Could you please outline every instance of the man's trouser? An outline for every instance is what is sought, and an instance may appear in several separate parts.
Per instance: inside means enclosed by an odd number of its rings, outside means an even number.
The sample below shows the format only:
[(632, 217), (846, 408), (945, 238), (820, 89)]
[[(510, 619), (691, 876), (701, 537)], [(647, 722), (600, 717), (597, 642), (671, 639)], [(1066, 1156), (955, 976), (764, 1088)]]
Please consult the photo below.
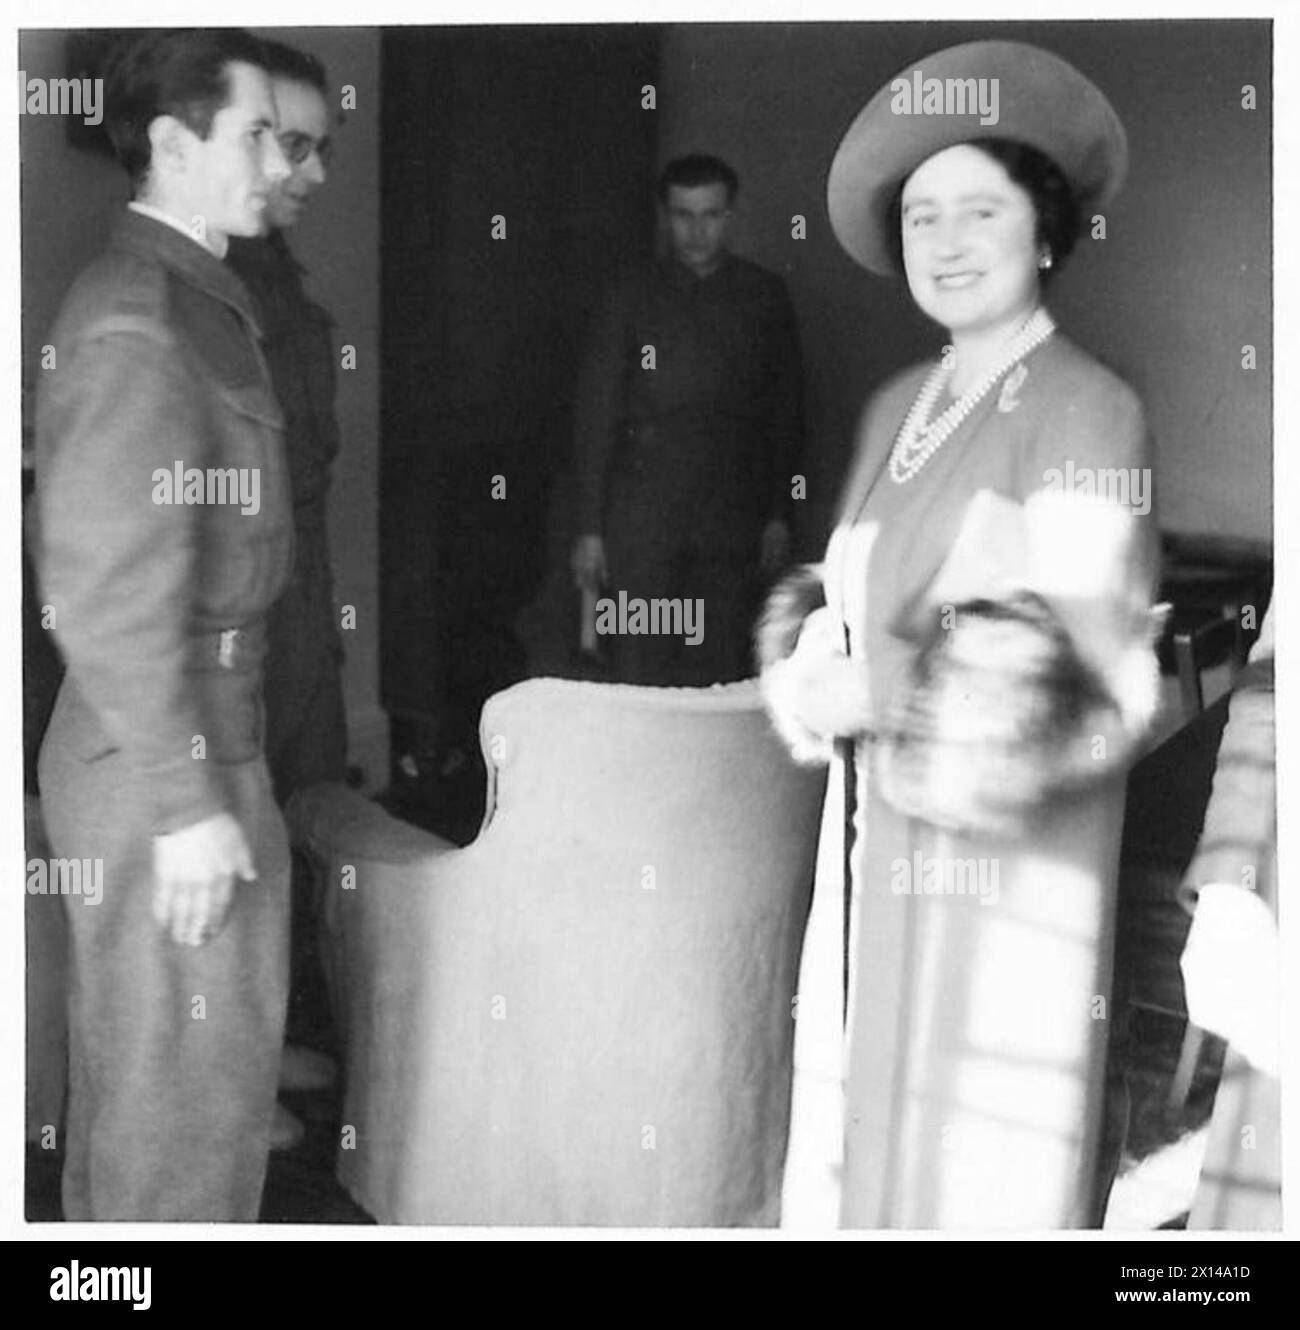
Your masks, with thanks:
[(65, 1220), (256, 1221), (266, 1169), (287, 1000), (289, 869), (287, 841), (263, 758), (220, 765), (219, 773), (235, 816), (249, 841), (258, 878), (236, 884), (228, 921), (216, 937), (197, 947), (179, 945), (152, 919), (152, 842), (142, 785), (120, 749), (87, 760), (77, 742), (78, 719), (61, 694), (40, 758), (43, 815), (55, 857), (102, 861), (102, 898), (97, 904), (85, 896), (47, 897), (50, 908), (66, 908), (71, 936), (69, 1012), (69, 1094), (62, 1189)]
[(758, 557), (763, 521), (764, 484), (753, 423), (706, 412), (682, 412), (658, 424), (640, 426), (623, 439), (613, 470), (606, 540), (609, 579), (603, 594), (617, 602), (620, 591), (629, 599), (690, 601), (703, 616), (703, 636), (697, 644), (687, 644), (684, 634), (619, 634), (606, 639), (617, 678), (631, 683), (694, 686), (735, 680), (753, 675), (752, 632), (761, 597)]
[(603, 593), (616, 601), (621, 590), (630, 600), (681, 602), (684, 616), (688, 602), (692, 608), (692, 626), (700, 640), (692, 645), (683, 634), (619, 634), (606, 639), (615, 673), (620, 681), (646, 685), (702, 686), (744, 678), (752, 674), (752, 630), (757, 608), (757, 572), (754, 561), (726, 551), (713, 551), (686, 544), (674, 547), (652, 537), (638, 548), (619, 535), (609, 545), (610, 587)]

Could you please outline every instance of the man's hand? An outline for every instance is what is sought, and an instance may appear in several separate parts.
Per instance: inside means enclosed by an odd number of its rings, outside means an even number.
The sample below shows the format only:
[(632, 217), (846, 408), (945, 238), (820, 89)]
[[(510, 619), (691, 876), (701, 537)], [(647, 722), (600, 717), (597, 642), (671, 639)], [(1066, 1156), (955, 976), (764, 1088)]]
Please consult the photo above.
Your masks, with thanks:
[(1189, 1018), (1193, 1023), (1227, 1040), (1257, 1068), (1277, 1076), (1279, 1064), (1278, 1035), (1281, 998), (1278, 936), (1275, 922), (1266, 904), (1254, 893), (1236, 884), (1210, 884), (1200, 888), (1190, 933), (1181, 961)]
[(763, 573), (770, 575), (780, 572), (790, 560), (791, 540), (789, 529), (783, 520), (776, 518), (768, 522), (763, 531), (760, 542), (760, 568)]
[(176, 832), (153, 837), (154, 890), (152, 903), (154, 917), (178, 945), (199, 946), (217, 934), (225, 924), (232, 900), (235, 878), (251, 882), (256, 876), (251, 852), (239, 823), (229, 813), (221, 812)]
[(597, 591), (604, 585), (607, 579), (607, 569), (605, 551), (602, 537), (598, 534), (581, 535), (575, 542), (571, 558), (571, 569), (575, 586)]

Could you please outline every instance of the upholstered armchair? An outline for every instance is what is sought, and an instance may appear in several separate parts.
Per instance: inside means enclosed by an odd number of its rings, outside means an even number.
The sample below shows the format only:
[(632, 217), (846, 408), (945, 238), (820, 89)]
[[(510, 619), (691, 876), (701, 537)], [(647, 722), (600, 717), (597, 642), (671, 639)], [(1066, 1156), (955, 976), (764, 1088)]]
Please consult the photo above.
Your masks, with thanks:
[(433, 1224), (683, 1226), (775, 1225), (790, 1104), (793, 997), (814, 865), (824, 772), (794, 767), (772, 733), (753, 684), (669, 690), (537, 678), (496, 694), (483, 709), (480, 734), (490, 779), (485, 822), (476, 841), (463, 850), (399, 821), (343, 787), (315, 787), (291, 809), (294, 834), (320, 867), (332, 999), (345, 1047), (345, 1098), (337, 1176), (353, 1196), (381, 1222)]

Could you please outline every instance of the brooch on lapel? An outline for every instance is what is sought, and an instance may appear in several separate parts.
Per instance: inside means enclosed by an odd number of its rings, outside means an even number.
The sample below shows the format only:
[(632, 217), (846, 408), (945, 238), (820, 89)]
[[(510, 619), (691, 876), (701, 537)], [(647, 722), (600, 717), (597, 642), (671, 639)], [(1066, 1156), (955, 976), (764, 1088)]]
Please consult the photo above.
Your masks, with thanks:
[(998, 400), (997, 409), (1000, 413), (1009, 413), (1019, 406), (1019, 399), (1017, 395), (1028, 377), (1028, 370), (1022, 362), (1009, 373), (1003, 384)]

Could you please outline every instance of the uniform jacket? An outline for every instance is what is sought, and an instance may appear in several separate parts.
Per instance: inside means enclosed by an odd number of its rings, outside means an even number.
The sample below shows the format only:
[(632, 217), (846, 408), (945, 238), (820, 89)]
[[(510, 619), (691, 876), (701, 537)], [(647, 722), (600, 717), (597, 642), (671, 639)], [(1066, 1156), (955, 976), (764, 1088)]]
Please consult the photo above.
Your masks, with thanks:
[[(38, 571), (43, 602), (54, 609), (54, 636), (68, 667), (57, 709), (66, 711), (57, 732), (87, 760), (120, 748), (146, 794), (145, 820), (154, 834), (182, 828), (231, 805), (221, 766), (256, 758), (260, 751), (260, 674), (264, 615), (286, 581), (292, 554), (292, 526), (280, 413), (258, 343), (260, 331), (248, 294), (228, 266), (185, 235), (150, 217), (127, 211), (104, 253), (79, 276), (66, 297), (49, 342), (56, 358), (42, 380), (37, 419)], [(233, 467), (256, 496), (256, 504), (169, 501), (158, 480), (178, 466), (203, 476), (202, 498), (220, 497), (207, 478)]]
[(333, 463), (341, 441), (334, 411), (336, 353), (330, 315), (306, 294), (301, 267), (279, 230), (264, 238), (232, 238), (227, 261), (249, 292), (264, 333), (263, 346), (278, 402), (284, 415), (286, 455), (293, 506), (295, 545), (292, 576), (269, 615), (264, 680), (266, 715), (266, 755), (281, 803), (294, 788), (320, 780), (343, 780), (346, 769), (346, 727), (341, 678), (343, 651), (332, 576), (327, 524), (327, 504)]
[(264, 352), (284, 419), (286, 455), (296, 516), (307, 506), (319, 507), (322, 522), (332, 466), (339, 449), (339, 434), (334, 408), (336, 377), (331, 315), (305, 293), (302, 268), (289, 248), (281, 230), (262, 238), (232, 237), (226, 261), (252, 297), (253, 307), (262, 331)]
[[(629, 467), (629, 454), (639, 449), (676, 472), (676, 490), (659, 485), (651, 500), (673, 505), (701, 487), (725, 499), (740, 520), (752, 525), (789, 512), (791, 477), (801, 438), (801, 362), (794, 312), (782, 278), (729, 253), (716, 271), (701, 280), (671, 256), (635, 267), (611, 288), (590, 329), (578, 383), (575, 434), (580, 533), (602, 532), (617, 475)], [(654, 368), (643, 365), (645, 347), (654, 347)]]

